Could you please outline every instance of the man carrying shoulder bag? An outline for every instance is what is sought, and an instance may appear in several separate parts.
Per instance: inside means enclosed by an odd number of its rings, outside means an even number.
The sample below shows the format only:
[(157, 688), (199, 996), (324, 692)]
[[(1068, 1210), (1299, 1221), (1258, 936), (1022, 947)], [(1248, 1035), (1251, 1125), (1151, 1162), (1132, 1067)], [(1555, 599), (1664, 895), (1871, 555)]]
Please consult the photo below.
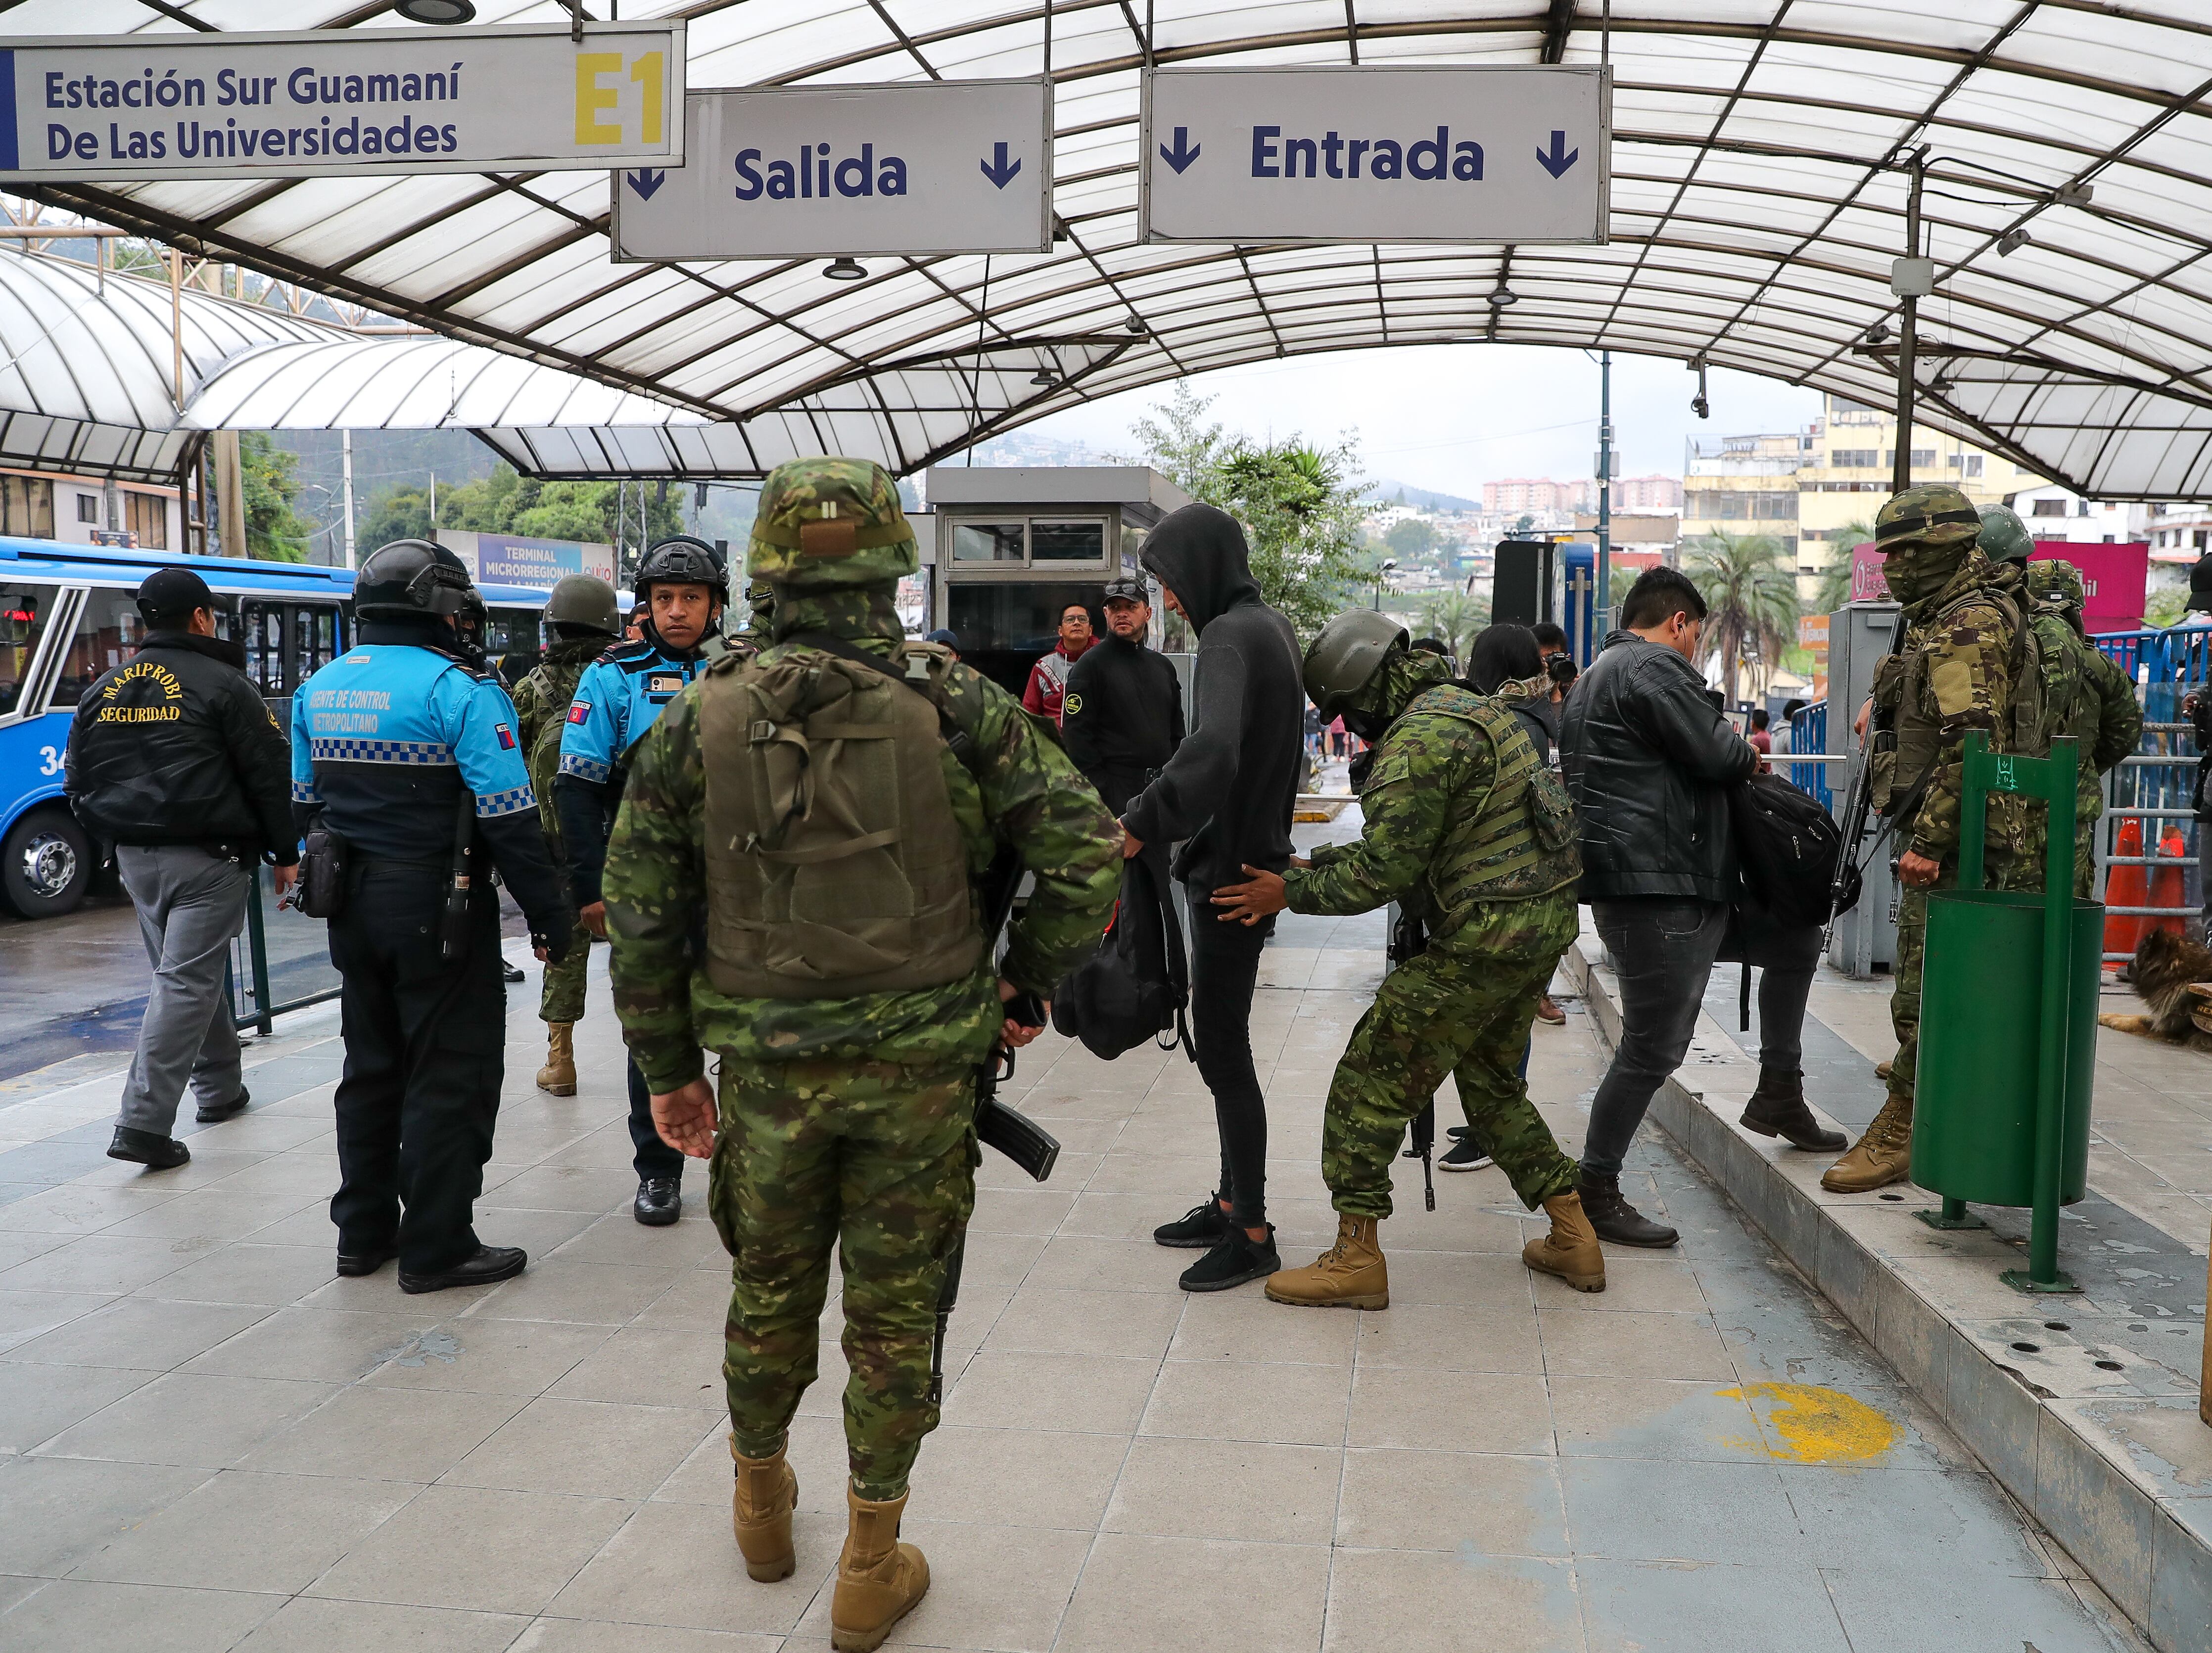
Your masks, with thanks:
[(187, 1081), (196, 1092), (199, 1123), (229, 1119), (247, 1105), (238, 1038), (224, 987), (228, 945), (240, 931), (255, 886), (254, 865), (265, 853), (273, 859), (278, 894), (289, 888), (299, 855), (290, 815), (288, 747), (283, 734), (244, 672), (243, 647), (215, 636), (214, 597), (199, 574), (175, 566), (155, 571), (138, 588), (137, 606), (149, 633), (137, 654), (91, 684), (77, 705), (67, 751), (65, 789), (76, 814), (88, 828), (114, 845), (121, 877), (136, 908), (154, 978), (109, 1156), (162, 1170), (185, 1164), (191, 1154), (170, 1133)]

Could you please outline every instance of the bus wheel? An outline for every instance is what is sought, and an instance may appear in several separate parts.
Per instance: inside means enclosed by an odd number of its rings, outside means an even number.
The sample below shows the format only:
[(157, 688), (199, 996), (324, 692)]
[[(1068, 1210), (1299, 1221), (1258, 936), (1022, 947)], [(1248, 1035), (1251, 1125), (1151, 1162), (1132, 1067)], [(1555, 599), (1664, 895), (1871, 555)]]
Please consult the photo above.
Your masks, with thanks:
[(30, 811), (0, 841), (0, 901), (26, 919), (57, 916), (73, 910), (82, 901), (95, 867), (86, 835), (66, 810), (46, 808)]

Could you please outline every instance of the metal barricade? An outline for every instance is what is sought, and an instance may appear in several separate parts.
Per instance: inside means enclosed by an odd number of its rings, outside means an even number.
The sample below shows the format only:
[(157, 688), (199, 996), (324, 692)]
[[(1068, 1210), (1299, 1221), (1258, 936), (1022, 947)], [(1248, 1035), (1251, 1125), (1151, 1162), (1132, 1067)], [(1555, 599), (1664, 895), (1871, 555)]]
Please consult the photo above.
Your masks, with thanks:
[(339, 974), (330, 961), (326, 923), (290, 909), (277, 909), (268, 868), (256, 865), (254, 899), (247, 906), (246, 928), (232, 946), (229, 978), (234, 1021), (241, 1031), (251, 1027), (265, 1035), (271, 1032), (275, 1015), (337, 997), (339, 990)]
[[(2182, 702), (2191, 692), (2204, 688), (2212, 669), (2212, 627), (2185, 627), (2092, 635), (2088, 640), (2130, 675), (2143, 703), (2145, 721), (2138, 750), (2103, 777), (2104, 811), (2092, 839), (2096, 869), (2092, 895), (2106, 903), (2107, 917), (2194, 918), (2203, 911), (2198, 824), (2192, 804), (2199, 758), (2191, 724), (2182, 716)], [(2160, 869), (2177, 869), (2181, 875), (2181, 900), (2111, 903), (2109, 882), (2112, 868), (2143, 868), (2145, 895), (2155, 896), (2153, 882)], [(2121, 854), (2118, 845), (2130, 821), (2141, 831), (2141, 854)], [(2163, 853), (2166, 823), (2179, 823), (2181, 853)], [(2127, 960), (2130, 952), (2106, 950), (2102, 956), (2106, 963)]]
[(1824, 700), (1801, 709), (1790, 721), (1790, 750), (1786, 779), (1812, 796), (1832, 815), (1837, 808), (1830, 788), (1827, 763), (1813, 761), (1799, 754), (1824, 755), (1829, 752), (1826, 736), (1828, 707)]

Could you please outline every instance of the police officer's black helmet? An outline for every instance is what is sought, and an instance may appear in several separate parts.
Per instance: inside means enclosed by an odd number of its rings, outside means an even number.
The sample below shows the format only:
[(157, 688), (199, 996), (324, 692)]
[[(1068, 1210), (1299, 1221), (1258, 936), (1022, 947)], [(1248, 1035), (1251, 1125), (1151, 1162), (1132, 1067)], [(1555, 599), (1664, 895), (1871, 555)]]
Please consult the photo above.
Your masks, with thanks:
[(466, 567), (452, 551), (426, 541), (411, 539), (392, 542), (373, 552), (363, 562), (356, 582), (356, 612), (371, 619), (424, 615), (451, 621), (468, 614), (482, 615), (483, 606)]
[(679, 534), (656, 542), (643, 559), (633, 580), (633, 588), (641, 599), (653, 583), (707, 585), (726, 603), (730, 590), (726, 572), (711, 544), (696, 536)]

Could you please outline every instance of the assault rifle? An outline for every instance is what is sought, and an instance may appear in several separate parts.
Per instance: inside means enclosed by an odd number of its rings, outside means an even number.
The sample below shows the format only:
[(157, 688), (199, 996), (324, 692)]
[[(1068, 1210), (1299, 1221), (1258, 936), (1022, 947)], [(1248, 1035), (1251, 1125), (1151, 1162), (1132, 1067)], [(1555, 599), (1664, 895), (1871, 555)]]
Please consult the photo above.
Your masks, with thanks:
[[(1820, 952), (1824, 957), (1830, 948), (1838, 917), (1856, 905), (1863, 890), (1864, 869), (1907, 809), (1893, 806), (1865, 860), (1860, 859), (1860, 847), (1868, 834), (1871, 808), (1872, 759), (1877, 751), (1894, 748), (1895, 733), (1885, 725), (1887, 717), (1870, 711), (1868, 730), (1852, 768), (1851, 784), (1844, 811), (1838, 821), (1843, 836), (1829, 893), (1828, 913), (1823, 926)], [(1892, 640), (1884, 659), (1901, 652), (1906, 623), (1900, 610), (1894, 621)], [(1916, 808), (1929, 777), (1925, 775), (1904, 802)]]
[[(1409, 1125), (1410, 1145), (1402, 1157), (1421, 1160), (1424, 1176), (1425, 1209), (1436, 1210), (1432, 1156), (1436, 1131), (1436, 1101), (1432, 1093)], [(1420, 918), (1400, 908), (1386, 943), (1386, 956), (1392, 966), (1405, 964), (1425, 953), (1429, 938)]]
[[(1048, 1131), (998, 1099), (997, 1089), (1015, 1073), (1015, 1051), (994, 1041), (991, 1051), (977, 1069), (975, 1128), (978, 1141), (1000, 1151), (1038, 1183), (1048, 1179), (1061, 1147)], [(1003, 846), (987, 872), (982, 892), (988, 947), (995, 954), (1000, 935), (1011, 918), (1015, 896), (1024, 869), (1017, 854)], [(964, 1258), (964, 1228), (948, 1255), (936, 1313), (929, 1395), (933, 1405), (941, 1401), (943, 1353), (950, 1317), (957, 1302)], [(1004, 1015), (1025, 1027), (1045, 1026), (1046, 1014), (1036, 994), (1024, 991), (1004, 1004)]]

